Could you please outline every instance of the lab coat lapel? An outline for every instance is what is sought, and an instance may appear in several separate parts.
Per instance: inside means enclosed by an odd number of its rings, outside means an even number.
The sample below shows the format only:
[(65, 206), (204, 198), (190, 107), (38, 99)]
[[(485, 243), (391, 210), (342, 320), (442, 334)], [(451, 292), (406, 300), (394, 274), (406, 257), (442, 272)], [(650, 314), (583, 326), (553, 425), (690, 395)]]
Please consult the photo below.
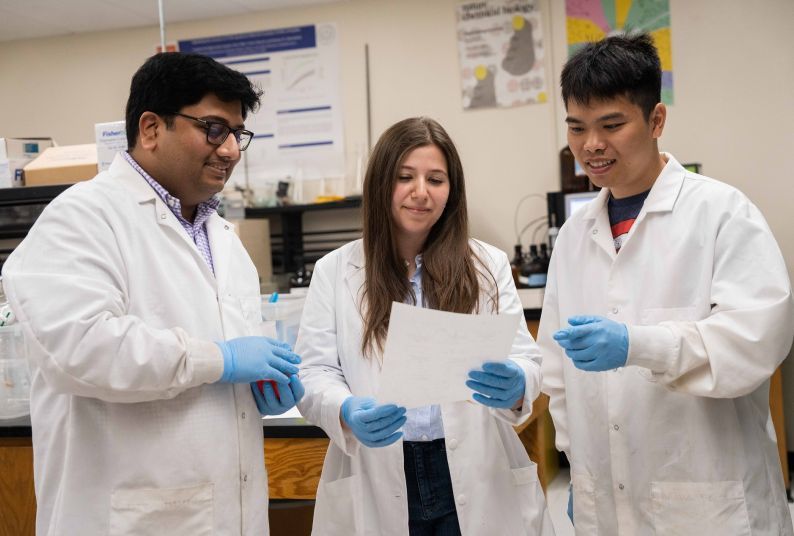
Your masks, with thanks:
[(589, 232), (590, 239), (592, 240), (614, 260), (616, 253), (609, 220), (607, 206), (607, 202), (609, 194), (608, 190), (604, 187), (595, 199), (585, 207), (584, 220), (589, 221), (591, 225)]
[(357, 309), (361, 303), (361, 299), (364, 289), (365, 277), (366, 273), (364, 255), (363, 242), (359, 242), (351, 251), (344, 268), (345, 272), (345, 283), (348, 291)]
[(109, 171), (118, 178), (120, 184), (129, 194), (132, 199), (142, 207), (147, 205), (151, 206), (151, 214), (163, 231), (183, 243), (195, 258), (210, 281), (213, 279), (212, 273), (198, 249), (169, 208), (146, 181), (121, 155), (117, 154), (112, 163)]
[(221, 291), (225, 286), (229, 272), (230, 250), (234, 237), (235, 232), (232, 224), (221, 217), (215, 212), (208, 218), (206, 222), (214, 269), (219, 291)]
[(625, 251), (635, 234), (640, 231), (646, 218), (653, 213), (660, 213), (672, 211), (681, 191), (686, 171), (670, 154), (664, 153), (667, 163), (653, 185), (644, 203), (642, 208), (621, 247), (621, 251)]

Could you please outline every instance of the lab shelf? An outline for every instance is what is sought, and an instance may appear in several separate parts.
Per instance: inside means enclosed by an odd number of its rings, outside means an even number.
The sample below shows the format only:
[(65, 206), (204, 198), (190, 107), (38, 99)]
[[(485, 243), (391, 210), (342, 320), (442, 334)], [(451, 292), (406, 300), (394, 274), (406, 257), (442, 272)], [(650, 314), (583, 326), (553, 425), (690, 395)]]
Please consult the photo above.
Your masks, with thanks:
[(278, 218), (281, 226), (281, 233), (271, 233), (271, 246), (274, 273), (292, 273), (304, 268), (306, 264), (312, 264), (324, 255), (343, 244), (361, 236), (361, 229), (352, 228), (325, 229), (321, 231), (303, 231), (303, 215), (307, 212), (312, 212), (360, 208), (362, 203), (360, 195), (331, 202), (270, 207), (245, 208), (245, 219)]
[(37, 204), (47, 204), (73, 184), (63, 184), (59, 185), (35, 186), (11, 188), (0, 188), (0, 207)]

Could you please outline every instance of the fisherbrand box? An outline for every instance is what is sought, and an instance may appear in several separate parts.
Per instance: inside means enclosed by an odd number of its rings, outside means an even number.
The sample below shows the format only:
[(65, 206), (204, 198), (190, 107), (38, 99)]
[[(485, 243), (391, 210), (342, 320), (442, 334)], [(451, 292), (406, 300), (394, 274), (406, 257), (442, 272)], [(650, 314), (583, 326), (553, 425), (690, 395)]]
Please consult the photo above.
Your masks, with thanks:
[(95, 135), (97, 151), (97, 166), (99, 172), (107, 170), (118, 152), (127, 150), (127, 141), (125, 127), (125, 120), (112, 122), (102, 123), (95, 124)]

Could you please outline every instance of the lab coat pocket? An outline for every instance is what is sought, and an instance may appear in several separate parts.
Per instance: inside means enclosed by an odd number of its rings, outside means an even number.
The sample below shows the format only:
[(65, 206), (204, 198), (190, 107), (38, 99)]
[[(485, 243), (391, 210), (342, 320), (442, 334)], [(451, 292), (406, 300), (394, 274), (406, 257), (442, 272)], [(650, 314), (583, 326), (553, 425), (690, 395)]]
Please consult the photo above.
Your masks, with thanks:
[(721, 481), (719, 482), (651, 482), (652, 515), (656, 534), (668, 536), (687, 535), (709, 536), (713, 535), (750, 536), (751, 532), (742, 481)]
[(519, 501), (525, 533), (541, 536), (554, 535), (552, 525), (547, 510), (545, 497), (537, 475), (537, 466), (533, 464), (530, 466), (517, 468), (511, 470), (514, 483), (516, 487), (515, 494)]
[(151, 534), (169, 534), (199, 536), (208, 536), (213, 534), (214, 513), (213, 492), (213, 483), (206, 483), (194, 487), (170, 489), (118, 489), (111, 494), (111, 509), (109, 519), (109, 535), (116, 536)]
[(574, 525), (576, 534), (586, 535), (590, 536), (599, 534), (598, 527), (595, 483), (592, 477), (581, 473), (572, 473), (571, 478), (573, 498), (573, 505)]
[(348, 477), (328, 482), (320, 482), (318, 489), (314, 520), (315, 528), (312, 534), (326, 536), (352, 536), (361, 534), (360, 514), (359, 510), (363, 505), (363, 497), (361, 493), (361, 478), (358, 474)]

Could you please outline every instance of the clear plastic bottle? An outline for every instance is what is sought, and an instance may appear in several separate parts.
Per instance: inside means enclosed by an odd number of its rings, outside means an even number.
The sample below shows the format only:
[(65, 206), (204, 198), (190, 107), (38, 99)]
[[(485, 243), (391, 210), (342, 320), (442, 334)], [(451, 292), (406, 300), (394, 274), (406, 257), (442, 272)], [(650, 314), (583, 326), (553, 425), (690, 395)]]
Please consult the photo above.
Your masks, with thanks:
[(0, 419), (8, 419), (22, 417), (29, 414), (30, 394), (30, 375), (21, 332), (2, 289), (2, 277), (0, 279)]

